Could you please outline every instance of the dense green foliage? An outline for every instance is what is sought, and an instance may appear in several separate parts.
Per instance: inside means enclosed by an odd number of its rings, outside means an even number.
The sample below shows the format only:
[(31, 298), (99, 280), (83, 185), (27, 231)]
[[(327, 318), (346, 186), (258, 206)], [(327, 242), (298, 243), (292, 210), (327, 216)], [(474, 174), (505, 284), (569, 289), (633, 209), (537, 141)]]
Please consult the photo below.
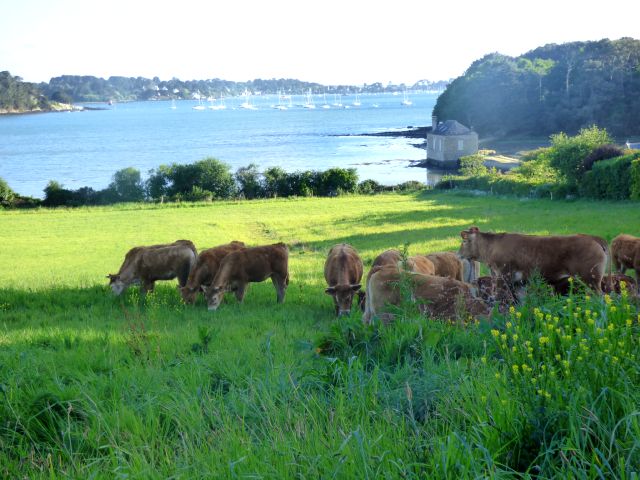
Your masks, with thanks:
[(631, 198), (631, 182), (632, 178), (630, 174), (631, 163), (640, 157), (640, 153), (616, 157), (611, 159), (598, 161), (591, 170), (585, 173), (580, 182), (578, 190), (580, 195), (584, 197), (598, 199), (625, 200)]
[(0, 112), (4, 111), (11, 112), (31, 111), (40, 109), (45, 110), (49, 108), (49, 103), (37, 86), (31, 83), (25, 82), (19, 77), (14, 77), (7, 70), (0, 72)]
[(0, 176), (0, 204), (5, 205), (9, 205), (16, 195), (5, 180)]
[(631, 188), (630, 197), (635, 200), (640, 200), (640, 156), (631, 162), (631, 166), (629, 172), (631, 179)]
[(596, 123), (615, 135), (640, 135), (640, 40), (623, 38), (615, 41), (607, 40), (546, 45), (515, 58), (495, 53), (475, 61), (462, 76), (454, 80), (438, 99), (434, 112), (440, 119), (454, 119), (471, 126), (482, 136), (507, 135), (548, 135), (560, 131), (573, 133)]
[[(476, 223), (482, 230), (517, 231), (536, 234), (581, 232), (600, 235), (609, 240), (622, 231), (639, 236), (640, 210), (623, 203), (526, 201), (441, 194), (359, 196), (159, 205), (128, 204), (116, 207), (0, 212), (0, 264), (4, 266), (0, 282), (0, 473), (3, 478), (408, 478), (630, 478), (640, 468), (638, 406), (640, 399), (638, 310), (626, 297), (588, 297), (576, 290), (567, 299), (549, 297), (542, 285), (534, 285), (520, 308), (463, 327), (420, 318), (410, 303), (402, 307), (395, 325), (364, 327), (357, 311), (349, 318), (335, 319), (331, 300), (324, 292), (323, 264), (328, 249), (337, 242), (353, 243), (368, 266), (379, 252), (409, 242), (409, 254), (457, 249), (460, 230)], [(276, 304), (270, 283), (253, 284), (242, 306), (231, 295), (217, 312), (208, 312), (201, 298), (193, 307), (181, 304), (174, 282), (160, 282), (154, 293), (141, 300), (136, 286), (117, 299), (110, 294), (104, 274), (117, 269), (129, 247), (190, 237), (200, 249), (236, 239), (258, 244), (285, 241), (290, 247), (291, 282), (284, 305)]]

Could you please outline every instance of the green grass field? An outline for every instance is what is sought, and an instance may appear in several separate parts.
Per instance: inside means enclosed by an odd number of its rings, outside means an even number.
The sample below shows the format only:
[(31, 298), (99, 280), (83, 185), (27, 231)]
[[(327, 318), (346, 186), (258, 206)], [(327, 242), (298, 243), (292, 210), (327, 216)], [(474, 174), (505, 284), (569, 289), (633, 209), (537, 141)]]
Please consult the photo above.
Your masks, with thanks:
[[(599, 298), (575, 294), (566, 299), (546, 297), (539, 285), (518, 309), (465, 328), (419, 318), (406, 304), (400, 322), (389, 327), (362, 327), (358, 311), (347, 319), (334, 320), (331, 298), (324, 293), (323, 264), (328, 249), (342, 241), (356, 246), (367, 266), (380, 251), (409, 244), (409, 254), (458, 249), (461, 230), (475, 224), (483, 230), (566, 234), (578, 232), (600, 235), (609, 240), (621, 232), (640, 236), (640, 208), (635, 203), (558, 202), (431, 193), (166, 205), (129, 205), (100, 208), (0, 212), (0, 476), (7, 478), (467, 478), (486, 477), (636, 478), (640, 468), (638, 310), (627, 297)], [(235, 239), (254, 245), (285, 241), (290, 247), (290, 283), (285, 304), (277, 305), (272, 283), (252, 284), (242, 306), (230, 295), (217, 312), (208, 312), (202, 298), (193, 306), (183, 306), (174, 282), (159, 282), (155, 292), (142, 301), (135, 286), (119, 298), (112, 297), (105, 274), (117, 272), (125, 253), (132, 246), (173, 241), (190, 238), (200, 250)]]

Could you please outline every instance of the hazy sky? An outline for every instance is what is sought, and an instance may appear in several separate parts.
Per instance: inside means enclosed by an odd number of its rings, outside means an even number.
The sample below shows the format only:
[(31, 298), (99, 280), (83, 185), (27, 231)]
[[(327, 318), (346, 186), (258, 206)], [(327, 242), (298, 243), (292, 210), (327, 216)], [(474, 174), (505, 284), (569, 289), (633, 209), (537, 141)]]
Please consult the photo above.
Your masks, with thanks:
[(440, 80), (461, 75), (471, 62), (490, 52), (518, 55), (541, 45), (581, 40), (616, 39), (626, 36), (640, 38), (640, 0), (610, 0), (603, 2), (564, 0), (509, 1), (493, 0), (407, 0), (403, 1), (349, 0), (300, 1), (282, 0), (152, 2), (144, 0), (4, 0), (0, 17), (0, 68), (34, 83), (64, 74), (106, 77), (111, 75), (190, 79), (219, 78), (240, 81), (262, 78), (293, 78), (326, 84), (357, 84), (378, 82), (413, 83), (420, 79)]

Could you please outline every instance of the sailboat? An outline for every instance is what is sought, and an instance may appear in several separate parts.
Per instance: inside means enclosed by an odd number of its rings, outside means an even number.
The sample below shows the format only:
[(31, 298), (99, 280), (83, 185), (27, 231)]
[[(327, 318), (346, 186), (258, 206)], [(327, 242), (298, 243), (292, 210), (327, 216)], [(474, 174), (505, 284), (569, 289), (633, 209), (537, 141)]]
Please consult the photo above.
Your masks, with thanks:
[(246, 89), (243, 94), (244, 98), (245, 96), (245, 101), (240, 104), (239, 108), (243, 109), (252, 110), (258, 110), (256, 109), (258, 108), (251, 104), (249, 100), (250, 94)]
[(205, 106), (203, 105), (202, 104), (202, 97), (199, 92), (197, 93), (198, 105), (192, 107), (192, 109), (197, 110), (205, 110)]
[(308, 109), (315, 109), (316, 107), (314, 103), (313, 104), (313, 99), (311, 91), (311, 89), (309, 89), (306, 98), (306, 102), (303, 106)]
[(333, 106), (338, 107), (342, 107), (342, 104), (338, 97), (338, 94), (334, 94), (334, 101)]
[(176, 104), (175, 99), (172, 99), (170, 109), (177, 109), (177, 108)]
[(357, 107), (361, 106), (360, 97), (358, 93), (356, 93), (355, 96), (356, 97), (354, 101), (353, 103), (352, 101), (352, 105)]
[(408, 99), (408, 92), (405, 90), (403, 93), (403, 101), (400, 103), (405, 106), (410, 106), (412, 105), (412, 101)]
[(286, 98), (286, 96), (281, 92), (283, 91), (279, 91), (278, 94), (278, 104), (273, 106), (274, 109), (281, 110), (287, 110), (288, 108), (287, 106), (282, 103), (282, 100)]
[(323, 103), (322, 108), (325, 109), (329, 109), (331, 108), (329, 104), (327, 102), (326, 97), (326, 93), (323, 93)]

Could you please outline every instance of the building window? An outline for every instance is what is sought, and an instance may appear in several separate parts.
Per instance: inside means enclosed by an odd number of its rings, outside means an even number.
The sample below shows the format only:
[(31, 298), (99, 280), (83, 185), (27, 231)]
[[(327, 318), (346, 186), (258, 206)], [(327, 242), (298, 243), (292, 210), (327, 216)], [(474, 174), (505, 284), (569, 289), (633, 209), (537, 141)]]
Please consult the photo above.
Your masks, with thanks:
[(458, 140), (458, 150), (460, 151), (464, 150), (464, 140)]

